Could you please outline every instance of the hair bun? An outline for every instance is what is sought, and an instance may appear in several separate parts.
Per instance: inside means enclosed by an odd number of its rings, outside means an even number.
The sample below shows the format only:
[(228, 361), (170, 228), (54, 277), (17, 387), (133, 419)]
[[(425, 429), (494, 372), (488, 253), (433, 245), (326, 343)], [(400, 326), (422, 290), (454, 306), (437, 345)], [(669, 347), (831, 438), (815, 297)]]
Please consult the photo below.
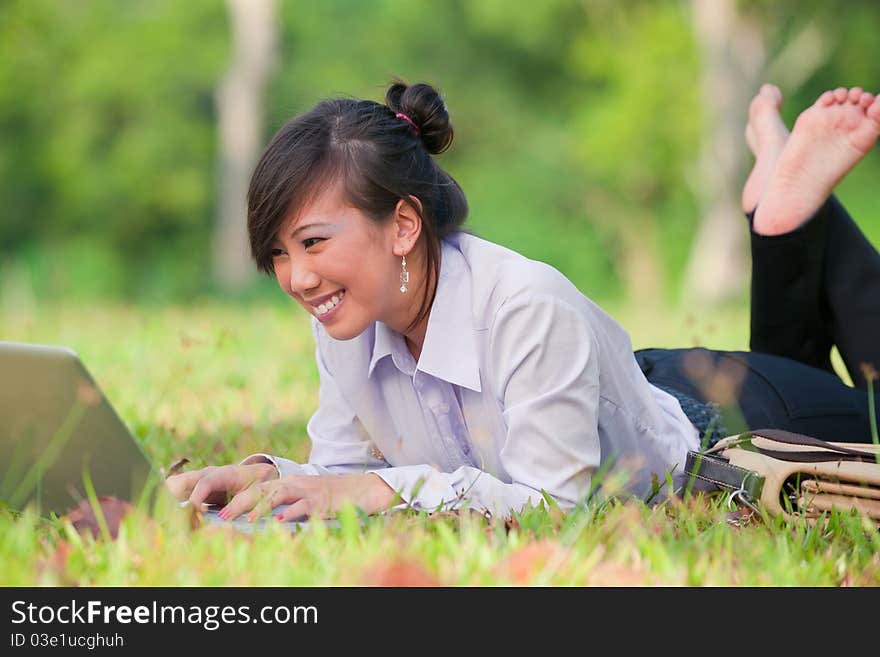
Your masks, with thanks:
[(386, 104), (393, 112), (406, 114), (419, 129), (422, 142), (429, 153), (436, 154), (444, 152), (451, 146), (454, 133), (445, 104), (438, 91), (428, 84), (420, 83), (409, 85), (402, 81), (395, 81), (389, 88), (386, 94)]

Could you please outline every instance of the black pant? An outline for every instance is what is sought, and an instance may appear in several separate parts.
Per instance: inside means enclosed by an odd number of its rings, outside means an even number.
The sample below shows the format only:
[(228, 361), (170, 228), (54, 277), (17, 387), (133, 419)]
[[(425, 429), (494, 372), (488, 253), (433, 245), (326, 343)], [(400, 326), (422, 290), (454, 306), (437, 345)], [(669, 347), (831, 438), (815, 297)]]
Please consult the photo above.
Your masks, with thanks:
[[(864, 365), (880, 368), (880, 256), (833, 195), (808, 222), (788, 234), (764, 237), (751, 231), (752, 275), (750, 352), (728, 352), (703, 349), (643, 349), (635, 355), (649, 382), (681, 391), (699, 401), (718, 404), (727, 429), (732, 433), (761, 428), (780, 428), (834, 441), (867, 442), (871, 440)], [(849, 387), (835, 375), (830, 360), (831, 345), (836, 345), (856, 387)], [(879, 385), (874, 385), (876, 402), (880, 403)]]

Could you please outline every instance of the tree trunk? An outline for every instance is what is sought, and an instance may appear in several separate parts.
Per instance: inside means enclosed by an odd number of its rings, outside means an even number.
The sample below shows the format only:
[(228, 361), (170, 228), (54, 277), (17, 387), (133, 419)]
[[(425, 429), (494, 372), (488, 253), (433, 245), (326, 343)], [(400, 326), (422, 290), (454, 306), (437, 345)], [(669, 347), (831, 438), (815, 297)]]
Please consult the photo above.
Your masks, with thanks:
[(749, 100), (756, 90), (765, 62), (765, 50), (760, 29), (737, 12), (737, 0), (691, 0), (695, 36), (702, 52), (701, 86), (705, 121), (703, 144), (697, 169), (697, 193), (700, 199), (702, 215), (686, 269), (684, 291), (688, 298), (699, 302), (716, 303), (732, 298), (746, 290), (748, 276), (747, 231), (740, 201), (747, 153), (744, 135)]
[(225, 289), (240, 288), (253, 276), (246, 227), (246, 197), (249, 180), (262, 141), (263, 93), (277, 56), (277, 0), (226, 0), (232, 35), (232, 62), (216, 91), (215, 100), (217, 109), (219, 141), (215, 231), (213, 259), (215, 278)]

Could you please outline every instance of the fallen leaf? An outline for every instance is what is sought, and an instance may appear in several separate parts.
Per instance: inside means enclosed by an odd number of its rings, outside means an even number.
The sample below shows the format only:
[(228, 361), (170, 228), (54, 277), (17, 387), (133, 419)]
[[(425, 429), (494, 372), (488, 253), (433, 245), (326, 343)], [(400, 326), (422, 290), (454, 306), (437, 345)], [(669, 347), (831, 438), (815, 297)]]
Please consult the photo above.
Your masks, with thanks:
[(174, 475), (178, 473), (184, 466), (191, 461), (186, 457), (182, 457), (172, 463), (167, 472), (166, 478)]
[(760, 516), (756, 515), (750, 508), (742, 507), (730, 512), (726, 513), (726, 522), (733, 527), (740, 528), (752, 523), (760, 520)]
[[(123, 518), (135, 508), (129, 502), (110, 496), (100, 496), (97, 501), (111, 537), (115, 539), (118, 534), (119, 527)], [(71, 522), (79, 534), (90, 532), (96, 540), (101, 534), (101, 527), (91, 503), (88, 499), (83, 499), (77, 506), (69, 510), (63, 517)]]
[(398, 559), (393, 561), (377, 563), (368, 570), (364, 578), (365, 586), (382, 587), (435, 587), (442, 586), (441, 582), (432, 574), (419, 564), (409, 560)]
[(569, 558), (569, 554), (567, 550), (557, 543), (545, 539), (530, 543), (512, 553), (496, 565), (495, 570), (496, 575), (502, 578), (509, 579), (519, 585), (527, 584), (541, 571), (550, 565), (557, 566)]

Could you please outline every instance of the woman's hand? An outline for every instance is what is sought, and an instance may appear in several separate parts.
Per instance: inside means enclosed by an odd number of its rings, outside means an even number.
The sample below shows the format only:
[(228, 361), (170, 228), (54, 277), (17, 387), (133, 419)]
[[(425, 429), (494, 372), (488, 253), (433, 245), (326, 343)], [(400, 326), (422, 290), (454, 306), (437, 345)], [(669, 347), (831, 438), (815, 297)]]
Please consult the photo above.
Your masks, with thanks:
[(170, 476), (165, 481), (167, 487), (177, 499), (188, 500), (198, 510), (202, 503), (225, 504), (230, 497), (239, 494), (254, 485), (278, 477), (278, 472), (272, 463), (256, 463), (247, 465), (211, 466)]
[(279, 505), (286, 504), (291, 505), (275, 518), (286, 521), (304, 517), (331, 517), (347, 502), (352, 502), (369, 515), (390, 507), (396, 498), (396, 492), (375, 473), (318, 476), (305, 476), (293, 475), (252, 486), (238, 493), (219, 514), (222, 519), (231, 520), (248, 511), (247, 520), (251, 521)]

